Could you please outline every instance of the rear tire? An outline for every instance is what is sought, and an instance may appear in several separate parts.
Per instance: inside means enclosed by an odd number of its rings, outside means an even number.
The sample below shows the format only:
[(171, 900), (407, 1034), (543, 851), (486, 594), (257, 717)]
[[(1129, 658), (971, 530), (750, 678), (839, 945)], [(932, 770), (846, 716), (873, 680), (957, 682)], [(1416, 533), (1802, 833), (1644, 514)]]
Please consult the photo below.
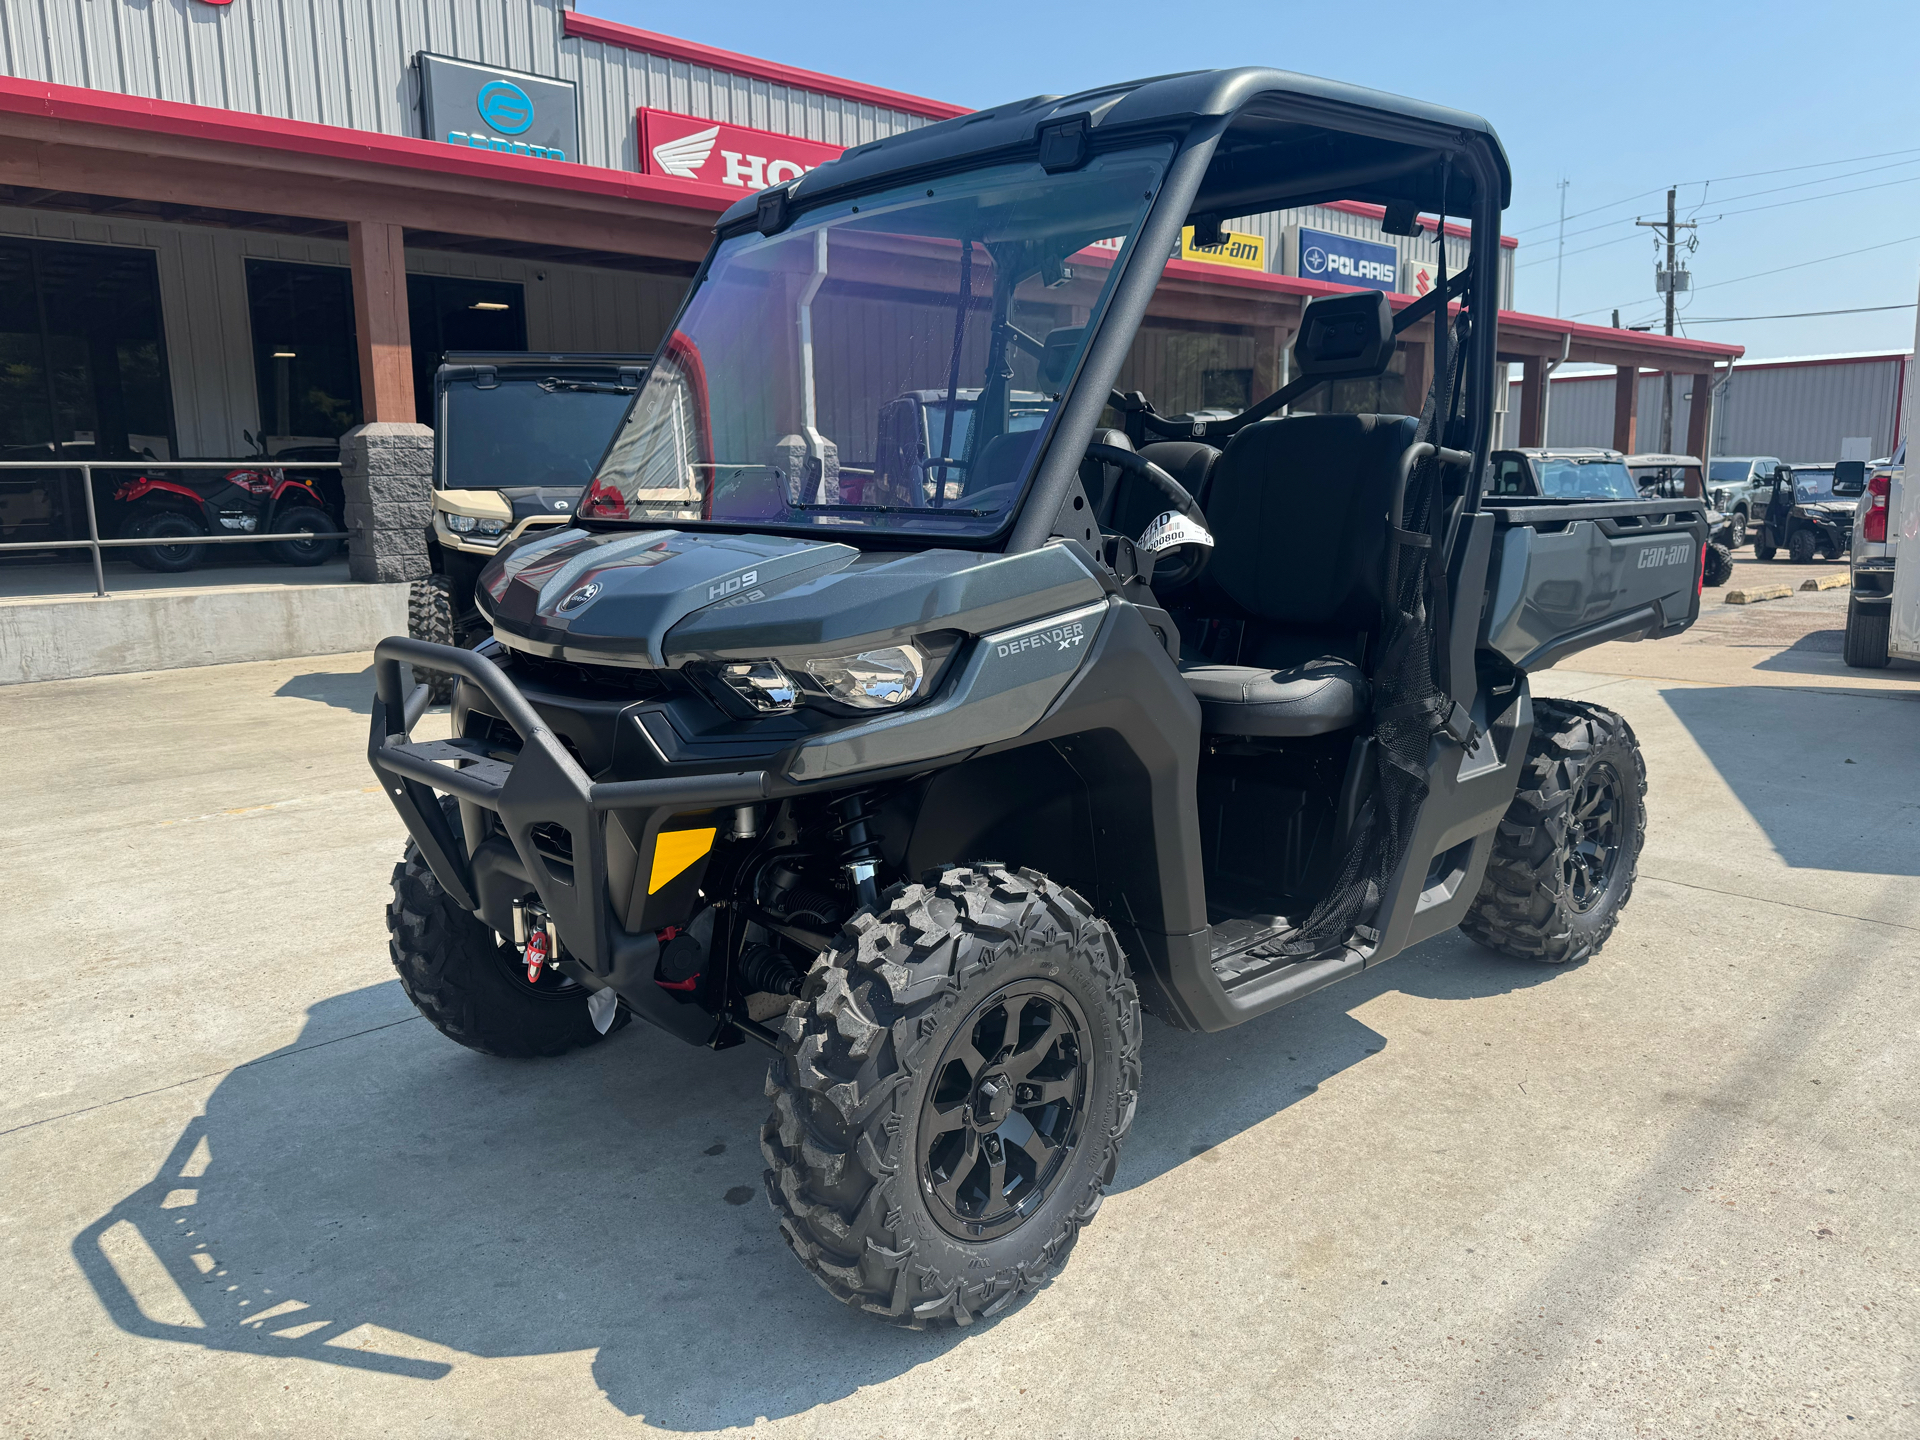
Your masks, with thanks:
[[(451, 583), (446, 576), (437, 574), (411, 583), (409, 593), (409, 636), (449, 647), (457, 645)], [(446, 704), (450, 702), (456, 681), (454, 677), (441, 672), (421, 670), (417, 677), (420, 682), (427, 684), (434, 704)]]
[(1705, 587), (1721, 587), (1732, 577), (1734, 563), (1732, 553), (1728, 547), (1717, 543), (1709, 542), (1704, 560), (1703, 583)]
[(1535, 699), (1535, 723), (1518, 792), (1499, 825), (1482, 887), (1460, 928), (1475, 941), (1518, 959), (1564, 964), (1584, 960), (1605, 944), (1630, 896), (1645, 835), (1646, 768), (1634, 734), (1624, 718), (1602, 707), (1580, 702)]
[(1760, 561), (1772, 561), (1777, 554), (1776, 546), (1770, 541), (1758, 538), (1754, 542), (1753, 548), (1755, 558)]
[(1874, 669), (1885, 668), (1889, 661), (1889, 635), (1891, 606), (1863, 607), (1851, 597), (1848, 608), (1844, 644), (1844, 661), (1849, 667)]
[(1789, 539), (1788, 550), (1792, 562), (1803, 564), (1813, 562), (1817, 547), (1814, 535), (1810, 531), (1803, 530), (1794, 533)]
[(835, 1298), (904, 1326), (961, 1325), (997, 1314), (1052, 1274), (1100, 1205), (1134, 1114), (1140, 1074), (1141, 1020), (1137, 994), (1116, 937), (1079, 896), (1032, 871), (984, 865), (946, 869), (932, 884), (896, 887), (881, 914), (861, 912), (815, 964), (780, 1028), (784, 1043), (766, 1081), (775, 1110), (762, 1132), (766, 1187), (782, 1233), (804, 1266)]
[[(197, 568), (207, 548), (199, 543), (177, 543), (126, 548), (126, 554), (134, 564), (153, 572), (167, 574), (181, 573)], [(180, 538), (188, 540), (206, 535), (204, 529), (191, 518), (178, 512), (163, 511), (149, 517), (137, 519), (126, 530), (127, 537), (145, 539)]]
[[(588, 1013), (587, 989), (551, 969), (530, 986), (518, 950), (447, 895), (411, 840), (393, 875), (393, 899), (387, 910), (391, 959), (407, 997), (440, 1033), (466, 1047), (497, 1058), (556, 1057), (602, 1040)], [(458, 805), (447, 797), (442, 805), (458, 831)], [(627, 1012), (622, 1006), (609, 1033), (626, 1022)]]
[(274, 532), (306, 532), (316, 538), (310, 540), (270, 542), (268, 547), (270, 556), (278, 563), (302, 567), (318, 565), (334, 554), (337, 544), (334, 533), (340, 529), (326, 512), (310, 506), (296, 506), (283, 511), (269, 522)]

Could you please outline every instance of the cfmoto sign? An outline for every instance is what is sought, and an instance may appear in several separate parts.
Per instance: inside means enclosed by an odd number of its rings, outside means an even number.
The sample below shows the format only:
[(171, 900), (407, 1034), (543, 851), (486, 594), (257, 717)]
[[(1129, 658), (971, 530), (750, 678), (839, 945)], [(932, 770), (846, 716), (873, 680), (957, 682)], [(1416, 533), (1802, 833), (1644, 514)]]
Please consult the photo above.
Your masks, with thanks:
[(572, 82), (508, 71), (422, 51), (417, 58), (421, 84), (422, 117), (425, 137), (456, 145), (539, 162), (572, 162), (580, 158), (576, 92)]

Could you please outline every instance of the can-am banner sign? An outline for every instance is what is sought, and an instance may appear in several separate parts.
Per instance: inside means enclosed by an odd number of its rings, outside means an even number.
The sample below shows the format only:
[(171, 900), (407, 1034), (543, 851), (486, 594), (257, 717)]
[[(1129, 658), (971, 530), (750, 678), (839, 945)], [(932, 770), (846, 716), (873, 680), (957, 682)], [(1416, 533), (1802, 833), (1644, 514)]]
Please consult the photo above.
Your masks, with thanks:
[(730, 189), (736, 196), (794, 179), (843, 153), (844, 147), (644, 107), (637, 110), (642, 173), (693, 180)]
[(1393, 246), (1301, 226), (1298, 230), (1296, 274), (1300, 277), (1340, 285), (1394, 292), (1399, 285), (1399, 255)]

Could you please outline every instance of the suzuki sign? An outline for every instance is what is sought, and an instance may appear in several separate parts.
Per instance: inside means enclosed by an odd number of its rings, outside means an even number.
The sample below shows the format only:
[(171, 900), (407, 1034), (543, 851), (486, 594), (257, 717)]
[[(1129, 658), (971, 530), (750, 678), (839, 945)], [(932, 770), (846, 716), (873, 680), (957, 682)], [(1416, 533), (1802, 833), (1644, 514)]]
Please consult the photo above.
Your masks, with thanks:
[(643, 107), (637, 113), (642, 172), (653, 175), (672, 176), (730, 189), (737, 196), (791, 180), (840, 155), (845, 147)]
[(539, 162), (573, 162), (580, 154), (575, 87), (572, 82), (520, 73), (423, 52), (418, 57), (424, 126), (426, 138)]
[(1300, 278), (1323, 281), (1350, 287), (1395, 291), (1399, 282), (1399, 255), (1393, 246), (1301, 226), (1296, 228), (1295, 253), (1297, 258), (1296, 273)]

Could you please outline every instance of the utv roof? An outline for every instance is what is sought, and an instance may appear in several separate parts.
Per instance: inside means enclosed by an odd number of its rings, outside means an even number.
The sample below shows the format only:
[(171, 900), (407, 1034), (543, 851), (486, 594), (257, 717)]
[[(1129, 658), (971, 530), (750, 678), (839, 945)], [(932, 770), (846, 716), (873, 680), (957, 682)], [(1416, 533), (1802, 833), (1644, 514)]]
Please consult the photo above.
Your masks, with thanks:
[(1702, 464), (1699, 459), (1686, 455), (1661, 453), (1632, 454), (1625, 457), (1625, 464), (1631, 468), (1646, 468), (1664, 466), (1689, 466), (1698, 467)]
[[(1272, 177), (1277, 194), (1340, 189), (1346, 198), (1374, 201), (1412, 200), (1422, 208), (1465, 214), (1472, 181), (1458, 170), (1443, 197), (1436, 166), (1356, 181), (1357, 165), (1378, 155), (1385, 141), (1367, 133), (1397, 119), (1445, 134), (1448, 141), (1485, 148), (1499, 178), (1499, 207), (1507, 206), (1512, 175), (1498, 138), (1487, 120), (1463, 111), (1332, 80), (1265, 68), (1250, 67), (1180, 73), (1124, 82), (1065, 96), (1036, 96), (856, 146), (790, 184), (790, 201), (801, 204), (839, 190), (875, 188), (895, 177), (992, 160), (1016, 160), (1035, 150), (1042, 127), (1084, 116), (1093, 143), (1114, 135), (1182, 134), (1199, 123), (1242, 114), (1321, 135), (1351, 133), (1351, 147), (1317, 145), (1300, 168)], [(757, 199), (750, 195), (733, 205), (716, 224), (724, 232), (756, 214)]]
[(1684, 457), (1638, 457), (1630, 461), (1620, 452), (1611, 449), (1592, 447), (1565, 447), (1553, 448), (1531, 447), (1506, 447), (1496, 454), (1518, 454), (1535, 459), (1565, 459), (1581, 461), (1625, 461), (1629, 463), (1695, 463)]

